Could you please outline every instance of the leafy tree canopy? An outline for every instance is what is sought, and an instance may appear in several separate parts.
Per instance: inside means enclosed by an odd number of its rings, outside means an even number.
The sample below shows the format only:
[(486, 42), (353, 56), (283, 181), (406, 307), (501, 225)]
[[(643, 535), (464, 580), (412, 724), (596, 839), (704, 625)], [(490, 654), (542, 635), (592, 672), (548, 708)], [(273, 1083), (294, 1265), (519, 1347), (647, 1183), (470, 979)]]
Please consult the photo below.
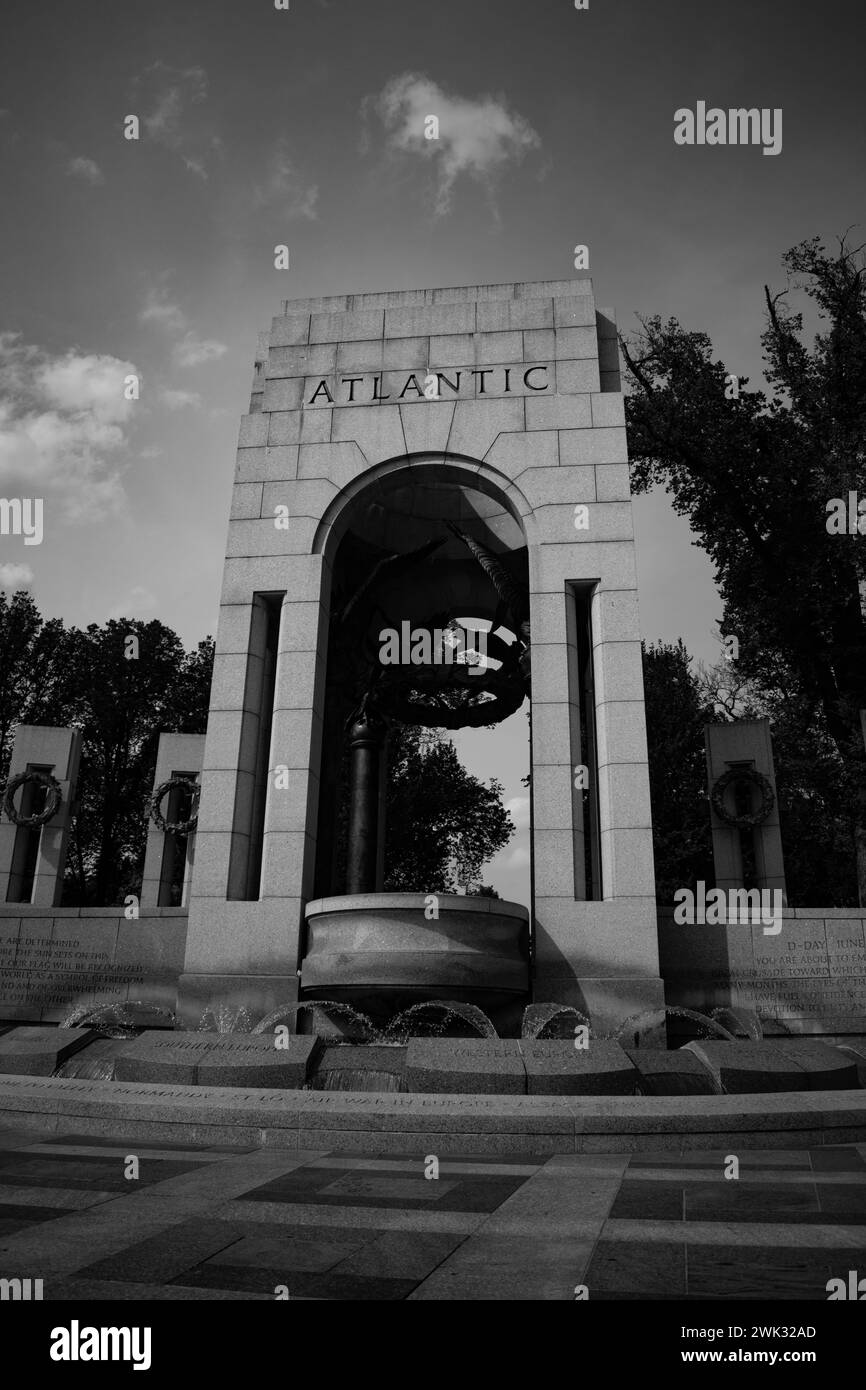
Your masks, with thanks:
[[(783, 258), (792, 284), (780, 294), (765, 290), (767, 325), (762, 337), (768, 389), (726, 394), (728, 368), (715, 358), (708, 335), (683, 328), (676, 319), (646, 318), (636, 339), (622, 342), (632, 391), (626, 402), (633, 484), (637, 492), (662, 484), (712, 560), (723, 605), (723, 632), (739, 637), (739, 667), (762, 707), (787, 711), (791, 729), (810, 730), (809, 749), (834, 761), (838, 802), (845, 807), (856, 848), (860, 896), (866, 901), (866, 756), (859, 712), (866, 707), (866, 633), (861, 590), (866, 571), (866, 546), (861, 538), (827, 533), (827, 502), (866, 490), (866, 274), (860, 248), (849, 248), (844, 238), (833, 255), (815, 237), (790, 250)], [(821, 328), (810, 347), (804, 340), (804, 315), (787, 306), (790, 289), (801, 289), (814, 303)]]
[[(389, 735), (385, 886), (388, 891), (456, 892), (455, 862), (462, 859), (476, 876), (486, 861), (505, 846), (516, 829), (502, 801), (503, 785), (493, 778), (488, 786), (465, 771), (451, 742), (408, 725), (394, 724)], [(482, 890), (490, 897), (492, 889)]]
[(5, 781), (16, 724), (29, 723), (79, 727), (83, 734), (81, 762), (63, 900), (69, 904), (109, 905), (122, 902), (126, 893), (139, 891), (146, 834), (144, 812), (154, 773), (160, 732), (205, 732), (214, 648), (210, 637), (188, 654), (174, 632), (158, 621), (114, 620), (85, 629), (65, 628), (60, 620), (44, 621), (31, 597), (21, 590), (11, 598), (0, 592), (0, 754)]

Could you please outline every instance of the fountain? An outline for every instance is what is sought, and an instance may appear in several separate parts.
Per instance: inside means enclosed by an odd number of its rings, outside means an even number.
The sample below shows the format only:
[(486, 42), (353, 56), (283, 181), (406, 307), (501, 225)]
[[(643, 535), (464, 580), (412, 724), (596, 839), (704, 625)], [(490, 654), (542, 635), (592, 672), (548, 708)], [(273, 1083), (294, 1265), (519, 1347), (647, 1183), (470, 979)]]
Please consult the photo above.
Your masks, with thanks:
[[(713, 1018), (694, 1010), (679, 1006), (666, 1006), (662, 1009), (648, 1010), (632, 1015), (621, 1024), (614, 1034), (614, 1041), (622, 1042), (627, 1032), (641, 1022), (661, 1015), (687, 1018), (698, 1023), (721, 1036), (726, 1041), (737, 1041), (736, 1037)], [(632, 1046), (640, 1047), (640, 1032), (634, 1032)]]
[(429, 894), (392, 892), (351, 894), (314, 901), (307, 906), (308, 946), (302, 963), (301, 990), (304, 1001), (340, 1000), (370, 1014), (379, 1023), (417, 1003), (452, 1002), (482, 1006), (488, 1015), (505, 1018), (528, 995), (528, 911), (522, 905), (475, 896), (436, 894), (436, 918), (425, 915)]
[(730, 1025), (730, 1029), (737, 1036), (745, 1036), (749, 1041), (762, 1042), (764, 1037), (763, 1028), (755, 1011), (741, 1007), (726, 1006), (712, 1009), (711, 1018), (717, 1021), (724, 1020)]
[(252, 1031), (252, 1019), (248, 1009), (244, 1005), (234, 1009), (227, 1005), (221, 1003), (214, 1005), (209, 1005), (202, 1014), (197, 1031), (225, 1033), (246, 1032)]
[(141, 1000), (137, 1001), (110, 1002), (76, 1006), (58, 1026), (65, 1028), (89, 1027), (109, 1038), (130, 1038), (136, 1036), (145, 1027), (150, 1026), (147, 1018), (142, 1020), (135, 1017), (131, 1011), (140, 1011), (154, 1019), (161, 1018), (167, 1022), (162, 1026), (174, 1026), (176, 1019), (174, 1011)]
[(98, 1080), (114, 1080), (116, 1050), (112, 1046), (113, 1041), (130, 1039), (138, 1036), (147, 1025), (147, 1018), (160, 1018), (170, 1025), (175, 1023), (175, 1014), (169, 1010), (143, 1001), (114, 1002), (79, 1005), (59, 1025), (63, 1028), (90, 1028), (100, 1034), (99, 1038), (88, 1046), (83, 1054), (70, 1057), (55, 1070), (54, 1075), (67, 1079)]
[(573, 1024), (569, 1026), (565, 1033), (545, 1032), (559, 1020), (564, 1021), (568, 1016), (577, 1020), (580, 1025), (590, 1027), (590, 1018), (572, 1006), (549, 1003), (530, 1004), (524, 1011), (521, 1029), (521, 1037), (534, 1040), (562, 1037), (572, 1038), (574, 1034)]
[[(359, 1040), (363, 1043), (378, 1040), (379, 1034), (373, 1021), (365, 1014), (345, 1002), (326, 999), (306, 1001), (301, 1003), (281, 1005), (263, 1018), (252, 1030), (256, 1034), (268, 1032), (288, 1016), (296, 1017), (302, 1011), (330, 1010), (361, 1026), (365, 1031), (365, 1036)], [(353, 1041), (350, 1037), (347, 1042)]]
[(407, 1026), (409, 1020), (420, 1014), (430, 1011), (442, 1011), (446, 1016), (440, 1025), (429, 1025), (429, 1031), (441, 1034), (451, 1019), (458, 1018), (469, 1024), (480, 1037), (495, 1038), (499, 1036), (492, 1022), (483, 1011), (475, 1005), (452, 1000), (446, 1001), (435, 1000), (415, 1004), (398, 1014), (391, 1020), (382, 1033), (382, 1038), (392, 1038), (403, 1042), (411, 1036), (415, 1036)]

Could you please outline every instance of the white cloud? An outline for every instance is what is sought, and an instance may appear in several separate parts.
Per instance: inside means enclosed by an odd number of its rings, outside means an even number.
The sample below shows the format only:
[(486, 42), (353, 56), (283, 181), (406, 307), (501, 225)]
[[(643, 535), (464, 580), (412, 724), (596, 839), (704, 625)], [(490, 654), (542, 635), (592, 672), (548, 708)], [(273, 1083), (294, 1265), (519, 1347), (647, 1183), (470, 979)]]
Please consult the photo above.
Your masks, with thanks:
[[(435, 213), (442, 216), (450, 210), (453, 188), (458, 177), (463, 173), (483, 184), (495, 209), (494, 186), (509, 163), (519, 163), (527, 152), (541, 148), (541, 139), (526, 119), (509, 109), (503, 97), (488, 95), (468, 99), (449, 93), (424, 74), (406, 72), (390, 80), (376, 98), (366, 98), (361, 108), (364, 115), (372, 106), (384, 126), (390, 150), (418, 155), (436, 163)], [(438, 139), (426, 139), (425, 130), (427, 116), (436, 116), (439, 123)]]
[(505, 810), (510, 813), (512, 819), (518, 831), (530, 826), (530, 800), (528, 796), (517, 796), (505, 801)]
[(305, 219), (317, 220), (318, 185), (305, 185), (288, 153), (286, 142), (280, 139), (272, 155), (264, 183), (255, 186), (254, 193), (256, 205), (260, 207), (269, 206), (275, 207), (283, 217), (289, 220)]
[(149, 616), (156, 610), (157, 600), (154, 594), (146, 587), (138, 585), (133, 587), (107, 614), (108, 619), (137, 618), (143, 618)]
[(34, 578), (33, 572), (29, 566), (22, 564), (9, 563), (0, 565), (0, 590), (15, 590), (28, 588), (32, 585)]
[(190, 328), (188, 318), (179, 305), (171, 301), (165, 292), (151, 290), (139, 315), (140, 321), (157, 325), (173, 336), (184, 334), (174, 345), (172, 351), (175, 365), (182, 368), (193, 367), (223, 356), (228, 350), (227, 346), (217, 340), (202, 338)]
[(66, 171), (68, 175), (81, 178), (93, 186), (104, 184), (104, 175), (96, 162), (86, 157), (75, 157), (69, 161), (66, 167)]
[(161, 394), (162, 403), (170, 410), (179, 410), (188, 407), (197, 407), (201, 405), (201, 398), (198, 393), (181, 389), (164, 389)]
[(35, 346), (24, 344), (18, 334), (0, 333), (0, 485), (20, 483), (27, 495), (43, 495), (71, 520), (90, 520), (119, 508), (123, 500), (118, 458), (127, 441), (127, 431), (136, 403), (125, 398), (125, 377), (137, 373), (134, 364), (107, 355), (87, 354), (73, 350), (55, 357)]
[(61, 411), (76, 414), (89, 412), (100, 425), (114, 425), (127, 421), (133, 412), (136, 404), (125, 396), (125, 376), (136, 373), (133, 364), (112, 357), (92, 354), (84, 355), (69, 351), (64, 357), (47, 359), (36, 369), (35, 380), (50, 405)]
[(164, 292), (151, 290), (148, 294), (146, 302), (139, 315), (140, 321), (146, 323), (154, 323), (170, 332), (179, 332), (186, 328), (188, 320), (178, 305), (170, 301)]
[(133, 83), (135, 99), (146, 111), (141, 122), (147, 137), (179, 156), (188, 170), (203, 180), (208, 179), (208, 163), (221, 149), (221, 142), (205, 109), (208, 87), (206, 71), (199, 66), (179, 69), (158, 61), (148, 67)]
[(196, 366), (223, 356), (227, 350), (227, 346), (216, 340), (199, 338), (192, 332), (188, 332), (181, 341), (175, 344), (173, 351), (174, 360), (178, 366), (183, 368)]
[(531, 858), (529, 848), (524, 846), (516, 846), (504, 854), (502, 858), (495, 861), (497, 869), (507, 869), (514, 870), (528, 866)]

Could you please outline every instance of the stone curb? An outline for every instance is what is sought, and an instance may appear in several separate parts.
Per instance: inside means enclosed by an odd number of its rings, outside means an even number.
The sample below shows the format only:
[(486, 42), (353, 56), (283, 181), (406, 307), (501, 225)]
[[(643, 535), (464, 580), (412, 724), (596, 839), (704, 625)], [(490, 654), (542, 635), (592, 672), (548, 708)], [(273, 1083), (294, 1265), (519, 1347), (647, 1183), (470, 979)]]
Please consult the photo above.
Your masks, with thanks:
[(507, 1097), (353, 1093), (282, 1092), (213, 1087), (187, 1087), (35, 1077), (0, 1077), (0, 1123), (52, 1133), (101, 1134), (157, 1140), (171, 1138), (192, 1143), (247, 1143), (291, 1149), (368, 1150), (373, 1139), (378, 1149), (407, 1150), (421, 1145), (443, 1152), (623, 1152), (649, 1148), (673, 1150), (732, 1145), (761, 1149), (845, 1144), (866, 1141), (866, 1094), (862, 1090), (739, 1095), (582, 1097), (544, 1096)]

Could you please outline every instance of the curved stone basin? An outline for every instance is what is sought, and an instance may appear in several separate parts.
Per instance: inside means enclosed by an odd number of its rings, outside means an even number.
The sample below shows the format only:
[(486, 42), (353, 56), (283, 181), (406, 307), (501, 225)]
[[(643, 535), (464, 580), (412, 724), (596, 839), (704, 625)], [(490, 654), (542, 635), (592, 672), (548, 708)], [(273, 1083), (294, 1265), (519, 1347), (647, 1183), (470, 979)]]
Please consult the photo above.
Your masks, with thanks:
[(424, 893), (378, 893), (329, 897), (313, 901), (306, 907), (307, 947), (301, 970), (301, 998), (327, 998), (347, 1002), (377, 1018), (388, 1017), (409, 1005), (426, 1000), (452, 1000), (475, 1003), (487, 1012), (527, 998), (529, 991), (529, 913), (523, 905), (485, 897), (437, 894), (439, 919), (426, 920)]

